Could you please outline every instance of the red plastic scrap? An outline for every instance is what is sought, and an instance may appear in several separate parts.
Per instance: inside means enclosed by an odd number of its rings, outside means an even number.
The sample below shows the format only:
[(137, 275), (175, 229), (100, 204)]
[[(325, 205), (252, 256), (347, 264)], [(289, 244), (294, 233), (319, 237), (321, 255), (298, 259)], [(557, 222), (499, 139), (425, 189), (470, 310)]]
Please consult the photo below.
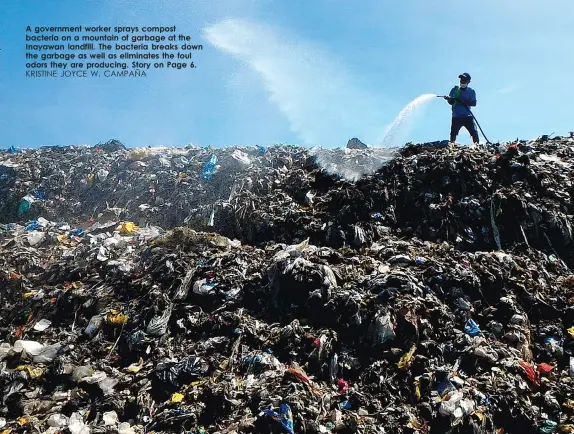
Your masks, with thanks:
[(338, 385), (340, 389), (339, 392), (342, 394), (346, 392), (348, 390), (349, 386), (348, 382), (343, 379), (339, 379), (338, 381)]
[(15, 335), (18, 339), (22, 337), (24, 328), (24, 326), (18, 326), (20, 327), (16, 327), (14, 333)]
[(310, 381), (304, 374), (293, 368), (289, 368), (288, 371), (290, 373), (295, 376), (299, 379), (305, 383), (310, 384)]
[(547, 375), (552, 371), (554, 367), (548, 364), (544, 363), (540, 363), (537, 367), (537, 371), (542, 375)]
[(519, 363), (521, 367), (525, 370), (526, 374), (533, 384), (538, 385), (536, 374), (533, 367), (531, 365), (524, 361), (520, 361)]
[(314, 347), (319, 348), (321, 347), (321, 340), (320, 338), (316, 338), (314, 341)]

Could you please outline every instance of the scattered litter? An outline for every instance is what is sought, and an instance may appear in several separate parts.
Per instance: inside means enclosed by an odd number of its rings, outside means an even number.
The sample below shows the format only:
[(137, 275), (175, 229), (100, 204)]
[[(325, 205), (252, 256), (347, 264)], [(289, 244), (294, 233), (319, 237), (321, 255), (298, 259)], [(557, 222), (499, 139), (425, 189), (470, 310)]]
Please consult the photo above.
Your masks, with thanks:
[[(572, 139), (550, 138), (475, 149), (409, 144), (389, 156), (354, 139), (346, 149), (317, 151), (285, 146), (171, 150), (127, 149), (116, 141), (94, 147), (49, 148), (0, 151), (0, 428), (3, 433), (38, 432), (84, 434), (110, 432), (125, 434), (183, 432), (208, 433), (279, 432), (290, 433), (531, 433), (574, 432), (574, 319), (573, 158)], [(365, 175), (355, 182), (338, 176), (346, 167)], [(333, 167), (318, 165), (322, 158)]]

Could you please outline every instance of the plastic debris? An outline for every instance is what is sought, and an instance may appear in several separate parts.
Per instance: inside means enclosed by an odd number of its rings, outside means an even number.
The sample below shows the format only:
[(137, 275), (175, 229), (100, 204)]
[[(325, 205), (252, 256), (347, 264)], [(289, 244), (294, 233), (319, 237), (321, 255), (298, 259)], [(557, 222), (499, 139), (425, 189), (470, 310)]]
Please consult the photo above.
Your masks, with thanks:
[(409, 145), (391, 152), (374, 148), (313, 150), (284, 146), (213, 149), (127, 149), (115, 141), (94, 147), (47, 148), (0, 153), (0, 427), (11, 432), (87, 433), (248, 432), (507, 433), (572, 432), (574, 360), (574, 262), (572, 188), (574, 153), (571, 139), (548, 138), (474, 149), (458, 148), (451, 152), (440, 144)]

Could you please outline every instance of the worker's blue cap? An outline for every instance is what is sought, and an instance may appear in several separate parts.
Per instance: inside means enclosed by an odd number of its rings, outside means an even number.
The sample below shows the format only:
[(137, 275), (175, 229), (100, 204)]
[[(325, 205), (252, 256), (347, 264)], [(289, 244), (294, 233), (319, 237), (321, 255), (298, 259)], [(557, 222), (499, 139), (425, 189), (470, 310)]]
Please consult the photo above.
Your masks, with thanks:
[(464, 73), (459, 75), (459, 78), (463, 78), (463, 77), (467, 79), (470, 83), (471, 79), (471, 78), (470, 74), (466, 73)]

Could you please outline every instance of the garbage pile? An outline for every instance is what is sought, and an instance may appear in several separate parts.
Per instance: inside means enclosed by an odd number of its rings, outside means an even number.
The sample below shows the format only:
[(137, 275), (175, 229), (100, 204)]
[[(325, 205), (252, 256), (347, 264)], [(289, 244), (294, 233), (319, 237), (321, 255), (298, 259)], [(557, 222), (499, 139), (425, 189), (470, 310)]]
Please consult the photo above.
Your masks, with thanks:
[[(47, 148), (31, 151), (12, 150), (0, 153), (0, 310), (0, 433), (181, 433), (561, 433), (574, 432), (574, 352), (573, 138), (547, 138), (501, 145), (496, 149), (446, 149), (426, 144), (405, 146), (378, 171), (353, 183), (325, 170), (309, 150), (288, 147), (225, 149), (146, 150), (71, 148)], [(377, 150), (328, 150), (340, 161)]]

